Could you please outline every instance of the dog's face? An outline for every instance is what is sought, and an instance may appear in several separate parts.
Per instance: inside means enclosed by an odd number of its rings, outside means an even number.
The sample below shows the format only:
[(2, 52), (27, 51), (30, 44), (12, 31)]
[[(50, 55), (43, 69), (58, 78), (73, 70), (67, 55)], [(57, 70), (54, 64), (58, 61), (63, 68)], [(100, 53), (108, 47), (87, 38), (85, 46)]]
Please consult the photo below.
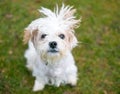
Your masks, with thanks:
[[(30, 39), (33, 43), (36, 50), (36, 51), (44, 61), (48, 60), (49, 61), (53, 60), (54, 63), (54, 60), (58, 60), (64, 57), (69, 52), (77, 45), (77, 40), (74, 34), (73, 29), (74, 29), (76, 25), (80, 20), (75, 20), (74, 17), (70, 17), (73, 16), (74, 12), (73, 10), (69, 10), (72, 8), (65, 9), (64, 12), (61, 8), (61, 10), (60, 14), (62, 11), (64, 15), (62, 16), (61, 13), (59, 17), (54, 17), (56, 14), (47, 9), (43, 9), (40, 11), (48, 17), (38, 19), (34, 21), (26, 28), (25, 32), (24, 41), (29, 41)], [(47, 12), (51, 12), (49, 14), (45, 13)], [(67, 15), (66, 13), (67, 11)], [(52, 14), (52, 18), (51, 16)]]
[(37, 52), (43, 60), (50, 60), (48, 59), (57, 60), (63, 58), (66, 54), (67, 56), (67, 52), (70, 52), (73, 47), (77, 44), (77, 40), (73, 33), (68, 30), (68, 32), (66, 29), (66, 31), (58, 29), (53, 29), (55, 28), (51, 26), (51, 27), (46, 25), (45, 27), (41, 27), (34, 31), (33, 32), (32, 37), (32, 41)]

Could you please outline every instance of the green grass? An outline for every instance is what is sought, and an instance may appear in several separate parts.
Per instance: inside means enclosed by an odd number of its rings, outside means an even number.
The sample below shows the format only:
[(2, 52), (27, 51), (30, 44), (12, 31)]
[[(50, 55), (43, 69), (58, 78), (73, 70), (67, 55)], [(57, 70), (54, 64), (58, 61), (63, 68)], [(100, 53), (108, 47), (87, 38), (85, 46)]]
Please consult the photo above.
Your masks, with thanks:
[[(120, 0), (0, 0), (0, 94), (120, 94), (120, 10)], [(78, 82), (77, 86), (73, 88), (67, 85), (57, 88), (53, 86), (46, 86), (44, 90), (36, 93), (32, 93), (32, 88), (34, 81), (34, 79), (29, 71), (25, 67), (26, 61), (24, 57), (24, 52), (26, 48), (27, 50), (27, 45), (23, 45), (22, 38), (23, 40), (23, 32), (25, 27), (33, 20), (39, 17), (39, 12), (36, 10), (43, 6), (52, 9), (58, 3), (60, 6), (63, 1), (67, 4), (72, 5), (78, 10), (76, 14), (78, 17), (82, 16), (82, 22), (80, 27), (76, 31), (77, 39), (83, 43), (74, 49), (73, 52), (76, 62), (78, 69)]]

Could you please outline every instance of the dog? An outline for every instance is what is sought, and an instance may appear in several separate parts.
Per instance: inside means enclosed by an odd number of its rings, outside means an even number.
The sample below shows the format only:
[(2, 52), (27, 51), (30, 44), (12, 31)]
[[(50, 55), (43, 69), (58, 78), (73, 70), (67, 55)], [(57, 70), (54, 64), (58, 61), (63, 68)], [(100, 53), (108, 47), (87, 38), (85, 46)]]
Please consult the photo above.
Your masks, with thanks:
[(27, 60), (27, 64), (26, 66), (31, 72), (32, 70), (32, 74), (35, 78), (34, 86), (33, 87), (33, 91), (36, 91), (43, 90), (46, 84), (51, 85), (58, 87), (63, 84), (69, 84), (73, 86), (75, 86), (77, 83), (77, 69), (73, 56), (71, 52), (73, 48), (77, 46), (78, 42), (77, 38), (76, 38), (74, 33), (76, 28), (78, 28), (81, 21), (81, 17), (80, 19), (77, 19), (74, 15), (76, 11), (73, 7), (68, 5), (66, 6), (63, 4), (60, 9), (57, 5), (54, 11), (53, 11), (43, 7), (38, 11), (42, 14), (42, 17), (37, 19), (33, 21), (25, 28), (24, 35), (24, 40), (23, 38), (24, 43), (28, 43), (29, 48), (25, 51), (25, 55), (24, 55)]

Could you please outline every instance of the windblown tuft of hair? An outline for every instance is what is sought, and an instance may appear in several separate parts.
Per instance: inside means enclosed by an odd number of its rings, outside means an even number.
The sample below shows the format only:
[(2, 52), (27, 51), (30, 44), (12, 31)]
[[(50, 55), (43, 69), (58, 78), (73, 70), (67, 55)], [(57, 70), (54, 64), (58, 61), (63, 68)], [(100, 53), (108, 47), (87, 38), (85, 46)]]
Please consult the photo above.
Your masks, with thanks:
[[(80, 19), (76, 19), (76, 16), (74, 15), (76, 11), (72, 6), (66, 6), (63, 4), (61, 8), (57, 8), (59, 7), (57, 5), (55, 9), (53, 10), (55, 11), (52, 11), (46, 8), (42, 7), (39, 11), (40, 13), (44, 15), (44, 16), (33, 21), (25, 28), (24, 37), (24, 43), (26, 43), (32, 38), (30, 37), (34, 35), (34, 31), (55, 31), (56, 32), (58, 30), (62, 30), (67, 31), (74, 32), (74, 29), (78, 27), (80, 22), (81, 22), (81, 17)], [(51, 29), (52, 27), (52, 30)]]
[(58, 21), (56, 22), (60, 24), (58, 25), (62, 25), (60, 26), (65, 25), (62, 27), (71, 28), (69, 29), (74, 29), (78, 27), (80, 22), (81, 22), (81, 17), (80, 19), (76, 19), (76, 17), (74, 15), (76, 11), (76, 9), (73, 9), (73, 6), (68, 6), (70, 5), (66, 6), (63, 4), (61, 8), (59, 9), (57, 5), (55, 9), (53, 10), (55, 11), (52, 11), (46, 8), (43, 7), (38, 11), (44, 15), (44, 18), (48, 18), (49, 20), (53, 22), (54, 21)]
[(65, 6), (64, 3), (60, 9), (59, 9), (57, 5), (55, 9), (53, 10), (55, 11), (52, 11), (46, 8), (43, 7), (38, 11), (45, 16), (41, 17), (43, 18), (39, 18), (31, 22), (28, 26), (28, 27), (25, 28), (24, 39), (25, 44), (30, 38), (33, 34), (33, 31), (35, 31), (39, 29), (39, 26), (41, 31), (42, 28), (40, 27), (44, 27), (42, 26), (46, 27), (45, 30), (49, 30), (51, 28), (47, 28), (49, 27), (57, 29), (59, 28), (65, 31), (69, 31), (74, 32), (74, 29), (78, 27), (80, 22), (81, 22), (81, 17), (80, 19), (76, 19), (76, 16), (74, 15), (76, 11), (76, 10), (72, 8), (74, 7), (69, 6)]

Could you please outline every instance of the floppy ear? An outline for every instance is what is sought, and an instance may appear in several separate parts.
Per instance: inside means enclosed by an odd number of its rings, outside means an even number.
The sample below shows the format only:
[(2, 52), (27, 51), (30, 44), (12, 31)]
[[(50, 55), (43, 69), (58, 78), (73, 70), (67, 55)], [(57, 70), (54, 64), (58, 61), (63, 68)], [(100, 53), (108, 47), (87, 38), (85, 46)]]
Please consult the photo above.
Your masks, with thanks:
[(31, 40), (35, 46), (35, 42), (37, 38), (38, 30), (39, 29), (34, 30), (32, 33)]
[(27, 28), (25, 28), (23, 40), (24, 44), (28, 43), (29, 40), (33, 41), (35, 36), (37, 35), (38, 27), (40, 21), (38, 20), (40, 19), (37, 19), (33, 21), (29, 24)]
[(31, 32), (27, 30), (26, 31), (25, 29), (24, 34), (23, 40), (24, 44), (28, 43), (29, 39), (30, 41), (31, 36)]
[(37, 36), (37, 32), (38, 30), (37, 29), (32, 31), (31, 33), (30, 31), (26, 29), (24, 32), (24, 35), (23, 40), (24, 44), (28, 43), (30, 39), (34, 44), (35, 40), (35, 36)]
[(68, 32), (68, 41), (70, 45), (70, 49), (72, 49), (77, 46), (78, 41), (73, 32)]

